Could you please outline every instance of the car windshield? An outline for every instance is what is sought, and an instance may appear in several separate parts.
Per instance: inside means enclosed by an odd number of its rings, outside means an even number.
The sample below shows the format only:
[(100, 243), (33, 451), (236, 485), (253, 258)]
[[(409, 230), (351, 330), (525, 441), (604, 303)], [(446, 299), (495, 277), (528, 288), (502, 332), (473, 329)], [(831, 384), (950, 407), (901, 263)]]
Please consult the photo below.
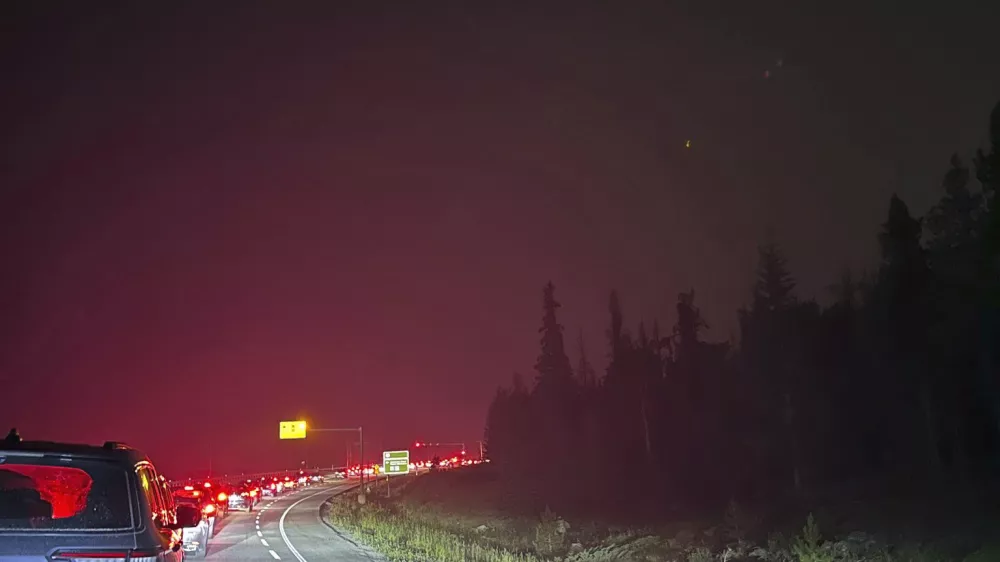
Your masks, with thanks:
[(82, 461), (64, 462), (60, 459), (32, 457), (6, 456), (0, 452), (0, 530), (37, 530), (41, 531), (62, 530), (100, 530), (133, 528), (133, 523), (128, 492), (128, 472), (107, 463), (96, 461)]

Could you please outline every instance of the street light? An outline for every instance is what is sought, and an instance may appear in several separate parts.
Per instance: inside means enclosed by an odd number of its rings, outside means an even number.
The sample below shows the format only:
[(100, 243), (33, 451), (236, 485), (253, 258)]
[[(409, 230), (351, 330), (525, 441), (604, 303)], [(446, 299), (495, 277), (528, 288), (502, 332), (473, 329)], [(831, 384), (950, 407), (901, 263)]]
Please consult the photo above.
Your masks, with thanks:
[[(360, 488), (359, 501), (363, 503), (365, 492), (365, 483), (363, 447), (363, 427), (359, 427), (353, 428), (315, 428), (307, 430), (310, 432), (359, 432), (360, 454), (362, 466), (360, 477)], [(297, 420), (293, 425), (288, 422), (282, 422), (279, 424), (280, 428), (280, 437), (284, 438), (306, 438), (307, 423), (302, 420)], [(286, 437), (284, 433), (288, 432), (285, 425), (292, 425), (296, 431), (289, 432), (295, 435), (289, 435)]]

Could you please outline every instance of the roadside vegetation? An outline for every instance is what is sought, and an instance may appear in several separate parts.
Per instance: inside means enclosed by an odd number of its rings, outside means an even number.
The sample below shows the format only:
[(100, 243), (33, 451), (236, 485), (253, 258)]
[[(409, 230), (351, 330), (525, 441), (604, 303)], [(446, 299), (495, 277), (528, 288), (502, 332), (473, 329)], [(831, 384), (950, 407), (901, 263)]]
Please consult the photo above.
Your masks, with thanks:
[(650, 521), (648, 525), (622, 524), (585, 515), (563, 516), (548, 509), (532, 515), (527, 505), (517, 507), (516, 495), (506, 494), (490, 467), (482, 466), (393, 481), (393, 496), (386, 499), (384, 487), (375, 489), (366, 505), (359, 505), (354, 494), (340, 496), (326, 506), (323, 514), (334, 527), (393, 561), (459, 562), (559, 561), (566, 562), (640, 561), (654, 562), (1000, 562), (1000, 542), (990, 543), (1000, 521), (985, 522), (977, 529), (966, 528), (964, 532), (944, 532), (924, 541), (912, 534), (929, 536), (914, 525), (913, 514), (908, 519), (892, 513), (869, 514), (868, 523), (882, 517), (892, 521), (870, 532), (852, 528), (842, 512), (839, 517), (825, 508), (821, 516), (809, 512), (794, 524), (763, 520), (761, 514), (749, 513), (734, 500), (721, 514), (701, 520)]

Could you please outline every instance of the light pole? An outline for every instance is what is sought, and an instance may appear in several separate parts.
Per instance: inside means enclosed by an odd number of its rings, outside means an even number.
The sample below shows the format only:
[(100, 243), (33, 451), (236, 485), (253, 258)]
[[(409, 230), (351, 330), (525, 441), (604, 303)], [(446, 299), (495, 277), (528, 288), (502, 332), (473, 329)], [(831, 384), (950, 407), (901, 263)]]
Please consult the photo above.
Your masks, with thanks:
[(309, 428), (308, 432), (358, 432), (360, 444), (361, 469), (360, 478), (360, 485), (359, 502), (363, 503), (365, 495), (364, 460), (363, 435), (363, 427), (354, 428)]

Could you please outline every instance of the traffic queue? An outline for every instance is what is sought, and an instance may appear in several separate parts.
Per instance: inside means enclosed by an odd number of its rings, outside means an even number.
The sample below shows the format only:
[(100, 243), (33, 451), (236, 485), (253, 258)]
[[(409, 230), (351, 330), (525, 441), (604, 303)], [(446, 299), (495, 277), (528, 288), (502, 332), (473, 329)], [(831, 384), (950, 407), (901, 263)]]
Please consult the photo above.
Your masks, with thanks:
[[(199, 479), (169, 480), (142, 451), (120, 442), (108, 441), (102, 445), (23, 439), (15, 427), (0, 442), (0, 560), (19, 560), (155, 562), (182, 562), (187, 558), (206, 557), (212, 541), (235, 511), (254, 512), (264, 497), (277, 497), (326, 480), (319, 471), (296, 470), (227, 477), (211, 476)], [(445, 469), (479, 463), (456, 457), (409, 463), (409, 471)], [(333, 479), (379, 476), (378, 465), (324, 470)]]
[(300, 470), (297, 474), (254, 476), (250, 478), (209, 478), (202, 480), (172, 481), (166, 484), (176, 504), (195, 507), (203, 516), (196, 526), (181, 528), (181, 534), (183, 549), (189, 558), (202, 558), (207, 554), (209, 545), (227, 515), (235, 511), (253, 512), (264, 497), (277, 497), (300, 488), (320, 483), (325, 480), (323, 475)]
[(224, 478), (215, 477), (183, 481), (170, 481), (143, 452), (120, 442), (108, 441), (102, 445), (23, 439), (15, 427), (0, 442), (0, 560), (44, 560), (61, 561), (182, 562), (187, 558), (206, 557), (213, 536), (220, 532), (226, 518), (236, 510), (254, 511), (264, 494), (276, 495), (325, 480), (320, 474), (297, 471)]

